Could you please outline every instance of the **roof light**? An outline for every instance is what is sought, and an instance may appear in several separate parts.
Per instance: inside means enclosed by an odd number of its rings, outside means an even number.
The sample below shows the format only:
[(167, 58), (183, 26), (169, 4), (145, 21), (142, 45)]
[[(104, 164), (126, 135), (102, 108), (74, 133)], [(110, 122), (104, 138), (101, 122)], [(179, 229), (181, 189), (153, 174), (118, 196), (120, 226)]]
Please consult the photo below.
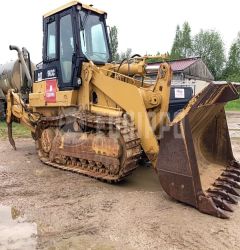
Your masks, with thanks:
[(79, 12), (82, 8), (82, 5), (81, 4), (77, 4), (76, 8)]

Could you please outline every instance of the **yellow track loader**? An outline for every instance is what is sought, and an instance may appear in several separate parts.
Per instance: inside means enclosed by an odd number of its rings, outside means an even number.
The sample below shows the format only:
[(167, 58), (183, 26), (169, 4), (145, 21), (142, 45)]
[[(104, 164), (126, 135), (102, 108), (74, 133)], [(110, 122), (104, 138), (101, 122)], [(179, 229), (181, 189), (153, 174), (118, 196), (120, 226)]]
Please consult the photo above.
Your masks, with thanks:
[[(159, 177), (160, 182), (163, 188), (169, 195), (177, 200), (195, 207), (202, 212), (222, 218), (228, 218), (228, 211), (233, 211), (231, 204), (237, 203), (240, 175), (240, 166), (233, 156), (224, 109), (225, 102), (239, 98), (235, 86), (229, 83), (216, 84), (212, 83), (190, 101), (183, 111), (178, 114), (172, 122), (169, 121), (168, 114), (169, 100), (172, 72), (168, 63), (164, 62), (160, 65), (156, 82), (152, 84), (145, 82), (145, 70), (147, 57), (136, 55), (119, 63), (112, 63), (106, 23), (106, 13), (87, 5), (74, 1), (44, 15), (43, 22), (43, 52), (42, 63), (38, 65), (32, 79), (23, 60), (22, 64), (28, 81), (31, 85), (27, 100), (22, 99), (21, 91), (9, 89), (7, 96), (7, 119), (9, 139), (15, 149), (15, 145), (12, 135), (12, 122), (17, 121), (26, 125), (31, 131), (40, 160), (46, 164), (57, 168), (71, 171), (108, 182), (119, 182), (135, 170), (138, 166), (138, 162), (143, 154), (148, 158)], [(21, 58), (21, 50), (17, 47), (11, 45), (11, 49), (17, 50)]]

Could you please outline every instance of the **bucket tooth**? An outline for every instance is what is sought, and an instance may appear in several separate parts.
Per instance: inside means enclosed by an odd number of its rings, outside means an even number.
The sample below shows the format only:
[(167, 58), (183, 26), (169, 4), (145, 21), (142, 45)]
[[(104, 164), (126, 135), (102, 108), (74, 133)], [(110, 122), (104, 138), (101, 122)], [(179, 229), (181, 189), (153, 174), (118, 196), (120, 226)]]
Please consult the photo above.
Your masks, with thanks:
[(220, 181), (216, 181), (213, 185), (215, 187), (220, 188), (226, 191), (226, 192), (234, 195), (240, 197), (240, 193), (233, 187), (229, 184), (225, 182)]
[(217, 195), (221, 197), (228, 202), (233, 204), (237, 204), (238, 203), (237, 199), (230, 194), (223, 190), (222, 189), (214, 188), (212, 189), (210, 188), (206, 191), (209, 193), (211, 193)]
[(197, 198), (198, 200), (198, 207), (197, 207), (200, 212), (208, 214), (222, 219), (229, 219), (229, 216), (218, 206), (216, 204), (210, 195), (207, 196), (202, 193), (203, 194), (199, 194)]
[(229, 184), (233, 187), (239, 189), (240, 189), (240, 184), (232, 179), (227, 177), (220, 177), (216, 180), (220, 181), (225, 182)]
[(234, 212), (234, 211), (231, 205), (230, 205), (224, 200), (218, 197), (213, 195), (214, 196), (211, 196), (212, 199), (216, 205), (218, 207), (229, 212)]
[(227, 167), (225, 171), (228, 172), (233, 173), (239, 176), (240, 176), (240, 169), (238, 169), (234, 167)]
[(230, 166), (236, 168), (240, 169), (240, 163), (238, 161), (234, 160), (233, 159), (230, 163)]
[(225, 170), (221, 175), (225, 177), (227, 177), (233, 179), (235, 181), (240, 182), (240, 177), (234, 173), (229, 171), (227, 171)]

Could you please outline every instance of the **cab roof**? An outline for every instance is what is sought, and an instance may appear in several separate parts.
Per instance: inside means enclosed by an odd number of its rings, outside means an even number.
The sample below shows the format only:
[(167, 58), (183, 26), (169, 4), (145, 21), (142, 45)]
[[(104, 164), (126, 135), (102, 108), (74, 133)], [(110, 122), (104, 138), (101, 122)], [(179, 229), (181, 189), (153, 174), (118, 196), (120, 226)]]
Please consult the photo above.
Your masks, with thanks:
[(53, 10), (43, 15), (44, 18), (48, 17), (59, 12), (61, 12), (61, 11), (76, 5), (80, 5), (83, 7), (81, 8), (87, 9), (100, 14), (106, 14), (106, 12), (102, 11), (92, 7), (92, 6), (85, 4), (84, 4), (79, 1), (72, 1), (68, 3)]

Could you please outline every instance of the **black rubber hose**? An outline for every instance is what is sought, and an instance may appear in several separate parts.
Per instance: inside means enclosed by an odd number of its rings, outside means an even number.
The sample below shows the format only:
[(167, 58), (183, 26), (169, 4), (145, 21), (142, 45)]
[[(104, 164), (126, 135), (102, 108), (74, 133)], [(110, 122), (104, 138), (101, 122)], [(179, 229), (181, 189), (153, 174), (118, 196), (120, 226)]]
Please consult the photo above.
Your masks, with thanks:
[(138, 54), (135, 54), (130, 57), (132, 58), (139, 57), (143, 57), (142, 56)]
[(121, 62), (117, 70), (118, 73), (120, 69), (120, 68), (125, 61), (127, 61), (127, 58), (124, 58)]

